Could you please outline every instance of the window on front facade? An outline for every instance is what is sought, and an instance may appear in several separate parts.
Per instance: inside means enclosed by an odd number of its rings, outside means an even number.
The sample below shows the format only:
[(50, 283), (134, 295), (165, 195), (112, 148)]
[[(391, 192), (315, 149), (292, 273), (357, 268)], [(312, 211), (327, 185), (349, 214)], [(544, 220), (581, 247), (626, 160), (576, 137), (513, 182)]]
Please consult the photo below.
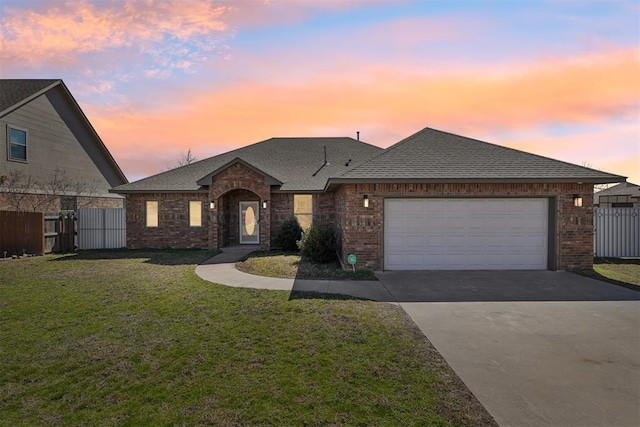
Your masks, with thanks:
[(77, 197), (75, 196), (61, 196), (60, 199), (60, 209), (64, 211), (72, 211), (76, 210), (77, 206)]
[(295, 194), (294, 197), (294, 215), (297, 219), (300, 225), (304, 230), (311, 226), (312, 222), (313, 210), (312, 195), (299, 195)]
[(158, 227), (158, 201), (146, 201), (146, 227)]
[(11, 127), (8, 127), (8, 140), (9, 144), (8, 151), (8, 159), (10, 160), (27, 161), (27, 131)]
[(202, 226), (202, 201), (189, 201), (189, 225), (192, 227), (198, 227)]

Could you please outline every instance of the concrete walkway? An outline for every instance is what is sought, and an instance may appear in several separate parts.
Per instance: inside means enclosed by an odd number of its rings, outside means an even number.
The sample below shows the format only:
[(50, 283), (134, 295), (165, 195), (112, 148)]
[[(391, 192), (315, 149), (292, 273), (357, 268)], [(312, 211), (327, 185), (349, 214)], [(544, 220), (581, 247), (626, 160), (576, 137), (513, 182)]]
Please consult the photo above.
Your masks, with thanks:
[(217, 255), (197, 266), (195, 272), (202, 279), (232, 287), (239, 287), (259, 289), (291, 291), (293, 298), (297, 292), (307, 292), (328, 293), (376, 301), (393, 301), (393, 297), (380, 281), (348, 281), (326, 280), (309, 280), (274, 278), (254, 275), (241, 272), (235, 268), (235, 263), (243, 260), (252, 252), (259, 249), (254, 246), (238, 246), (236, 247), (224, 248), (222, 253)]

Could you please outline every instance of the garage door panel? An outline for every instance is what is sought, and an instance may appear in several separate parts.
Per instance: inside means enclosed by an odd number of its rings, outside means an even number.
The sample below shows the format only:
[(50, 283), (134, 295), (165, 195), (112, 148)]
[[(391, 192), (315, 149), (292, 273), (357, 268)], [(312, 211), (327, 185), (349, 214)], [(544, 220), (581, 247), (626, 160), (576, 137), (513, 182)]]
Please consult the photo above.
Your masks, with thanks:
[(389, 235), (385, 241), (385, 245), (390, 249), (397, 248), (402, 248), (406, 246), (405, 243), (405, 237), (401, 235)]
[(424, 237), (420, 235), (416, 236), (417, 235), (411, 235), (406, 237), (406, 244), (407, 248), (417, 248), (421, 250), (423, 249), (424, 245)]
[(469, 230), (480, 230), (484, 231), (487, 225), (487, 219), (486, 217), (476, 216), (478, 217), (473, 217), (467, 218), (467, 226)]
[(445, 213), (447, 210), (447, 204), (445, 200), (435, 200), (434, 198), (433, 203), (427, 204), (424, 207), (424, 213), (428, 213), (432, 214), (439, 213)]
[(530, 199), (526, 201), (526, 210), (531, 213), (540, 214), (548, 214), (548, 201), (545, 199)]
[(459, 235), (450, 235), (446, 237), (447, 246), (450, 248), (460, 248), (465, 246), (466, 240), (465, 236)]
[(385, 269), (547, 269), (548, 199), (502, 199), (394, 199), (385, 201)]
[(440, 248), (444, 245), (445, 241), (445, 236), (443, 235), (433, 235), (426, 238), (425, 239), (425, 247), (430, 248)]
[(406, 226), (408, 230), (415, 230), (419, 231), (423, 229), (425, 225), (424, 217), (417, 217), (411, 216), (406, 218)]
[(436, 216), (432, 214), (433, 215), (428, 215), (426, 216), (425, 227), (427, 227), (432, 230), (436, 230), (443, 229), (447, 226), (447, 220), (446, 216)]
[(483, 234), (481, 235), (469, 235), (467, 239), (467, 243), (469, 248), (478, 248), (482, 249), (488, 244), (487, 239), (487, 237)]

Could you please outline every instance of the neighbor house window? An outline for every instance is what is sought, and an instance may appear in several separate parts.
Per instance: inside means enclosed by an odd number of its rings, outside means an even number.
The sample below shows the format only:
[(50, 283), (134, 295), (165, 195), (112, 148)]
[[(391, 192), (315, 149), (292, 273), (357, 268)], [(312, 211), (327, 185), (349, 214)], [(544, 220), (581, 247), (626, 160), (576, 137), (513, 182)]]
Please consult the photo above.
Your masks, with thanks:
[(192, 227), (198, 227), (202, 226), (202, 201), (189, 201), (189, 225)]
[(11, 127), (8, 127), (8, 141), (9, 145), (8, 150), (8, 159), (10, 160), (27, 161), (27, 131)]
[(63, 211), (72, 211), (76, 210), (77, 206), (77, 197), (75, 196), (61, 196), (60, 199), (60, 209)]
[(158, 227), (158, 201), (146, 201), (146, 227)]
[(300, 225), (304, 230), (311, 226), (312, 222), (313, 209), (312, 206), (312, 195), (299, 195), (295, 194), (294, 197), (294, 215), (297, 219)]

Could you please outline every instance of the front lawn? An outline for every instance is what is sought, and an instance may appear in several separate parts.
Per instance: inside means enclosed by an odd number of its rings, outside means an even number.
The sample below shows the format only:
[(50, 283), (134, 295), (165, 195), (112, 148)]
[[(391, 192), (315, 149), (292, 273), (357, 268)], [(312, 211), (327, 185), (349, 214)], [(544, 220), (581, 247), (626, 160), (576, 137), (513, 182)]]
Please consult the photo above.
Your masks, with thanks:
[(326, 263), (315, 263), (301, 258), (300, 254), (294, 253), (265, 251), (253, 252), (245, 261), (236, 263), (236, 269), (250, 274), (271, 277), (307, 279), (357, 280), (377, 280), (375, 274), (369, 270), (356, 270), (355, 272), (348, 270), (343, 270), (338, 261)]
[(0, 262), (0, 424), (7, 425), (473, 425), (495, 425), (492, 419), (400, 308), (391, 304), (351, 300), (319, 299), (289, 299), (289, 292), (229, 288), (203, 281), (194, 274), (194, 264), (211, 256), (211, 251), (144, 251), (87, 252), (76, 255), (49, 256)]
[(601, 258), (597, 258), (593, 266), (594, 271), (603, 276), (613, 280), (635, 285), (640, 285), (640, 260)]

